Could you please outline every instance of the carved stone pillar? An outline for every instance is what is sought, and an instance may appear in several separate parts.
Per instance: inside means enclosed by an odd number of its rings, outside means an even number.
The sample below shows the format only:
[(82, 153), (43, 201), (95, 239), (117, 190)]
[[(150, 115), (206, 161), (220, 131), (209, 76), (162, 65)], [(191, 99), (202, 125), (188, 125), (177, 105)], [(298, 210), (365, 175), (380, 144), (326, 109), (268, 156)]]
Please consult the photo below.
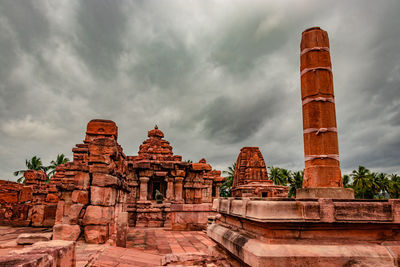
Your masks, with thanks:
[(147, 201), (148, 189), (148, 184), (149, 178), (147, 177), (141, 177), (139, 178), (140, 182), (140, 196), (139, 200), (142, 201)]
[(202, 203), (203, 191), (207, 189), (203, 189), (202, 185), (201, 185), (197, 183), (195, 183), (194, 190), (195, 190), (194, 195), (194, 203), (196, 204), (200, 204)]
[(178, 202), (183, 203), (184, 201), (182, 197), (183, 187), (183, 177), (175, 177), (175, 185), (174, 183), (175, 191), (175, 202)]
[(174, 187), (173, 178), (167, 178), (166, 177), (165, 182), (167, 182), (166, 198), (171, 201), (172, 200), (174, 199), (174, 193), (173, 195)]

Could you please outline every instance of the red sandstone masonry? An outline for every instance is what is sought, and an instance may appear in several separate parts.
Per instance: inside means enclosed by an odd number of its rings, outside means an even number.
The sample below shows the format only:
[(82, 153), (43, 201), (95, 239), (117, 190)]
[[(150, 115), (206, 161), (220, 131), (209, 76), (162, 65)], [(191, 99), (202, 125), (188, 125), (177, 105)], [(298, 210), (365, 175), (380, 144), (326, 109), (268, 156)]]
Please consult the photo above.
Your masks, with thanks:
[(303, 185), (304, 188), (318, 187), (342, 187), (342, 183), (339, 159), (338, 141), (334, 99), (333, 81), (329, 48), (329, 41), (327, 32), (316, 27), (307, 30), (303, 32), (300, 48), (301, 52), (300, 68), (301, 74), (301, 84), (303, 107), (304, 150), (305, 154), (305, 167)]
[[(214, 170), (203, 158), (197, 163), (183, 162), (181, 156), (173, 154), (170, 143), (163, 139), (164, 133), (156, 127), (148, 132), (148, 139), (141, 145), (137, 156), (126, 156), (117, 141), (118, 129), (114, 122), (106, 120), (93, 120), (88, 123), (84, 141), (73, 148), (73, 161), (58, 166), (49, 184), (45, 184), (46, 176), (43, 172), (26, 171), (26, 186), (10, 182), (0, 182), (0, 223), (18, 225), (53, 226), (54, 239), (76, 240), (83, 235), (88, 243), (103, 243), (108, 241), (112, 244), (124, 244), (123, 240), (117, 239), (117, 231), (121, 232), (127, 225), (148, 227), (171, 226), (170, 203), (191, 204), (211, 203), (214, 198), (219, 197), (219, 188), (224, 180), (220, 171)], [(156, 205), (154, 195), (155, 189), (161, 191), (164, 197), (163, 203)], [(205, 219), (199, 217), (194, 223), (198, 222), (205, 227)], [(128, 220), (125, 219), (128, 211)]]
[[(125, 156), (117, 141), (118, 129), (114, 122), (105, 120), (93, 120), (88, 123), (84, 143), (76, 145), (73, 149), (73, 161), (57, 169), (56, 177), (59, 182), (58, 186), (60, 193), (54, 230), (54, 239), (76, 240), (82, 234), (88, 243), (103, 243), (108, 241), (113, 244), (124, 245), (124, 241), (117, 237), (117, 232), (123, 236), (122, 232), (128, 223), (132, 226), (154, 227), (171, 226), (170, 213), (170, 203), (211, 203), (214, 198), (219, 196), (217, 192), (224, 179), (220, 176), (221, 172), (215, 170), (203, 159), (198, 163), (191, 163), (183, 162), (181, 156), (173, 155), (172, 148), (167, 140), (163, 140), (164, 133), (156, 127), (148, 132), (148, 137), (139, 148), (138, 156)], [(155, 204), (154, 193), (156, 188), (164, 194), (164, 201), (160, 204)], [(201, 223), (204, 228), (205, 224), (203, 219)]]
[(129, 190), (126, 180), (126, 158), (117, 142), (117, 127), (114, 122), (105, 120), (93, 120), (88, 123), (84, 144), (79, 144), (73, 149), (74, 157), (74, 161), (66, 166), (64, 172), (60, 174), (60, 178), (64, 183), (60, 185), (61, 195), (61, 200), (58, 204), (57, 215), (57, 220), (54, 230), (54, 239), (59, 239), (76, 240), (82, 232), (87, 243), (103, 243), (110, 239), (112, 244), (116, 242), (116, 233), (118, 213), (122, 212), (127, 208), (124, 207), (125, 197)]
[(288, 186), (274, 186), (272, 181), (268, 179), (268, 175), (265, 162), (261, 153), (258, 147), (243, 147), (238, 156), (235, 167), (232, 190), (232, 195), (235, 197), (275, 197), (288, 197)]
[(45, 183), (47, 176), (43, 171), (28, 170), (24, 174), (26, 180), (26, 184), (19, 184), (14, 182), (4, 181), (0, 181), (0, 224), (3, 225), (26, 226), (50, 227), (54, 225), (56, 208), (59, 197), (59, 193), (56, 186), (59, 181), (55, 180), (48, 184)]

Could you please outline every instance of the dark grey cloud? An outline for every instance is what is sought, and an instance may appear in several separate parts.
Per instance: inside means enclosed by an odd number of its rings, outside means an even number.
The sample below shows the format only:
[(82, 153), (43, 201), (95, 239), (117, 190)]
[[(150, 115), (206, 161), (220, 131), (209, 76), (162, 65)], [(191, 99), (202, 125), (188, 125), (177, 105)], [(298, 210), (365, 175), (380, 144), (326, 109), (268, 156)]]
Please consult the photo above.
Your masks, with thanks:
[(223, 169), (235, 161), (241, 146), (259, 146), (268, 165), (275, 165), (295, 169), (303, 168), (302, 120), (300, 99), (299, 48), (301, 33), (306, 28), (318, 25), (329, 32), (332, 54), (342, 169), (347, 172), (361, 164), (377, 171), (400, 172), (399, 142), (400, 126), (400, 55), (397, 50), (400, 42), (400, 4), (394, 0), (382, 3), (375, 1), (245, 1), (76, 1), (0, 1), (0, 178), (13, 180), (12, 172), (23, 167), (25, 159), (37, 154), (47, 163), (60, 152), (72, 157), (71, 148), (83, 139), (86, 123), (93, 118), (113, 119), (119, 126), (119, 140), (126, 154), (134, 155), (150, 129), (157, 123), (178, 154), (195, 161), (205, 157), (214, 167)]

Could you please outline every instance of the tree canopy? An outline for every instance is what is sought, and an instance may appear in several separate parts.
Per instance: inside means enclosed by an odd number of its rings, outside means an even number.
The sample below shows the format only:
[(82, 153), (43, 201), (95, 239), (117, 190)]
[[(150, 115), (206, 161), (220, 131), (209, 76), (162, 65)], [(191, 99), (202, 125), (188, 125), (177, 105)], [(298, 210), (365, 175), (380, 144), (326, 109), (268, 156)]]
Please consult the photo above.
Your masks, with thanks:
[(47, 175), (47, 182), (49, 182), (51, 178), (54, 174), (57, 166), (64, 163), (69, 162), (69, 159), (63, 154), (58, 154), (56, 160), (51, 161), (49, 166), (47, 166), (43, 165), (41, 158), (37, 156), (33, 156), (30, 160), (26, 159), (25, 161), (25, 165), (26, 169), (20, 170), (13, 172), (14, 176), (20, 176), (17, 180), (18, 183), (25, 183), (25, 179), (24, 174), (27, 170), (33, 170), (40, 171), (38, 170), (44, 171)]
[[(355, 198), (364, 199), (400, 198), (400, 176), (396, 174), (391, 174), (372, 172), (364, 166), (360, 166), (351, 172), (351, 174), (345, 174), (342, 178), (344, 187), (353, 189), (355, 194)], [(296, 188), (301, 188), (302, 186), (304, 171), (293, 171), (283, 168), (272, 166), (268, 166), (268, 171), (269, 179), (272, 180), (275, 185), (280, 185), (289, 186), (289, 197), (296, 197)], [(223, 171), (226, 176), (226, 180), (221, 187), (220, 196), (225, 197), (231, 196), (231, 190), (232, 188), (235, 164), (229, 166), (227, 171)]]

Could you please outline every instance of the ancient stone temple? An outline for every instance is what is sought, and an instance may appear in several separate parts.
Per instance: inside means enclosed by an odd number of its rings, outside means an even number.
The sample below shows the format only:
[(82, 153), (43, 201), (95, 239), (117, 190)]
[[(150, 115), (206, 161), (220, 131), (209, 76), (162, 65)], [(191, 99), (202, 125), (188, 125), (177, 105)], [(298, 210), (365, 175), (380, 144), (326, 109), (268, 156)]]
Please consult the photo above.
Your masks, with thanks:
[(88, 123), (84, 141), (73, 149), (73, 161), (58, 166), (49, 184), (45, 183), (47, 176), (43, 171), (25, 171), (26, 182), (24, 185), (12, 182), (0, 181), (0, 224), (7, 225), (37, 226), (54, 227), (54, 239), (76, 240), (82, 235), (88, 243), (103, 243), (107, 241), (116, 245), (125, 246), (127, 227), (171, 227), (175, 229), (202, 229), (206, 227), (208, 216), (215, 213), (211, 209), (213, 199), (219, 197), (219, 188), (224, 180), (220, 171), (214, 170), (203, 158), (197, 163), (183, 162), (181, 156), (174, 155), (169, 142), (163, 139), (164, 133), (156, 127), (148, 132), (148, 139), (141, 145), (137, 156), (126, 156), (118, 142), (118, 128), (112, 120), (93, 120)]
[[(220, 176), (221, 172), (213, 170), (211, 166), (203, 159), (198, 163), (190, 163), (182, 161), (182, 156), (174, 155), (169, 142), (163, 139), (164, 133), (156, 127), (148, 132), (148, 139), (144, 141), (140, 148), (137, 156), (128, 156), (127, 160), (128, 174), (132, 191), (130, 197), (132, 203), (128, 209), (130, 216), (130, 226), (150, 227), (171, 226), (171, 213), (173, 218), (172, 223), (173, 228), (184, 228), (201, 224), (206, 225), (207, 220), (207, 216), (211, 214), (211, 203), (213, 199), (219, 196), (219, 188), (224, 180), (224, 178)], [(165, 198), (161, 203), (157, 203), (156, 196), (157, 190)], [(193, 212), (197, 215), (193, 219)], [(198, 216), (203, 217), (200, 221)], [(184, 209), (188, 209), (186, 213)]]
[(219, 213), (212, 218), (207, 230), (208, 235), (224, 249), (238, 265), (254, 266), (398, 266), (400, 257), (400, 199), (380, 200), (354, 200), (353, 191), (342, 187), (339, 161), (335, 109), (333, 97), (332, 74), (329, 51), (329, 43), (327, 33), (316, 26), (303, 32), (301, 46), (301, 73), (305, 158), (305, 168), (303, 188), (297, 190), (297, 198), (220, 198), (213, 201), (213, 209)]
[(237, 197), (288, 197), (288, 186), (274, 186), (272, 180), (269, 180), (265, 162), (261, 153), (258, 147), (243, 147), (241, 150), (236, 162), (232, 190), (232, 196)]
[[(172, 148), (167, 140), (163, 139), (164, 133), (156, 127), (148, 132), (148, 139), (141, 145), (137, 156), (126, 156), (117, 141), (118, 135), (118, 128), (114, 122), (105, 120), (93, 120), (88, 123), (85, 140), (73, 149), (73, 161), (58, 167), (54, 179), (59, 192), (59, 199), (55, 218), (54, 233), (54, 239), (76, 240), (82, 233), (88, 243), (103, 243), (109, 240), (114, 244), (123, 246), (126, 241), (126, 230), (128, 226), (145, 227), (171, 227), (177, 229), (205, 228), (208, 216), (214, 213), (211, 209), (212, 200), (218, 196), (219, 188), (224, 179), (220, 176), (221, 172), (215, 170), (203, 159), (198, 163), (183, 162), (181, 156), (173, 155)], [(157, 200), (157, 194), (162, 197)]]

